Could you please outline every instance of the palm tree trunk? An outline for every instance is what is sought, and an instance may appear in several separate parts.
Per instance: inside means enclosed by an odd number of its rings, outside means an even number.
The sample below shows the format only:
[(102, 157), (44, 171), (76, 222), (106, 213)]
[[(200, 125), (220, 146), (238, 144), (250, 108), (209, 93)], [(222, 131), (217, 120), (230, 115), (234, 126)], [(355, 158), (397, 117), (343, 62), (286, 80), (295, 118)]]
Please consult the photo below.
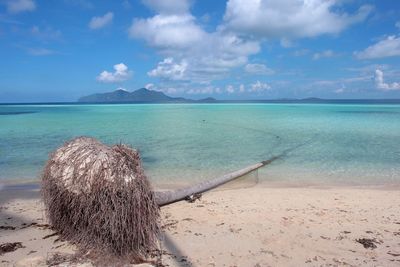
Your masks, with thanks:
[(236, 171), (224, 175), (210, 180), (204, 181), (194, 185), (188, 187), (175, 190), (167, 191), (155, 191), (156, 203), (160, 206), (164, 206), (184, 199), (189, 196), (193, 195), (197, 193), (201, 193), (205, 192), (238, 178), (259, 168), (269, 164), (276, 160), (280, 158), (280, 156), (275, 156), (267, 160), (257, 163)]

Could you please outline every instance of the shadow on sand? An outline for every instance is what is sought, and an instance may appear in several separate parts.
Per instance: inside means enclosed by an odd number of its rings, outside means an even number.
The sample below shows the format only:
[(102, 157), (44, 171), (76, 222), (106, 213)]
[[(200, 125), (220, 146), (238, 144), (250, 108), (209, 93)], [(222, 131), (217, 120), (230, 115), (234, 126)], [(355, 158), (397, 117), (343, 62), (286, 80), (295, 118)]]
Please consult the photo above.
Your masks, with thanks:
[(163, 255), (169, 255), (171, 259), (174, 263), (174, 266), (188, 267), (189, 266), (196, 266), (187, 258), (189, 257), (185, 255), (181, 249), (172, 238), (168, 233), (164, 232), (162, 238), (162, 247), (161, 249), (163, 253)]

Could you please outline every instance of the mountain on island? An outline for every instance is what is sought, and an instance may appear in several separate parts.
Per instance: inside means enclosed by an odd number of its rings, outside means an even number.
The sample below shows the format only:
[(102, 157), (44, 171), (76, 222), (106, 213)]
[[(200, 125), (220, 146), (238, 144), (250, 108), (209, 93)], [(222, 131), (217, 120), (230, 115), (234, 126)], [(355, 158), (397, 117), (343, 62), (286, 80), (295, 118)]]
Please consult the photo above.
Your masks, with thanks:
[(198, 100), (193, 100), (180, 97), (171, 97), (166, 95), (162, 92), (150, 90), (142, 88), (132, 92), (122, 89), (118, 89), (114, 91), (105, 93), (99, 93), (86, 96), (80, 98), (77, 102), (92, 103), (194, 103), (198, 102), (205, 103), (215, 102), (216, 100), (213, 98), (209, 98)]

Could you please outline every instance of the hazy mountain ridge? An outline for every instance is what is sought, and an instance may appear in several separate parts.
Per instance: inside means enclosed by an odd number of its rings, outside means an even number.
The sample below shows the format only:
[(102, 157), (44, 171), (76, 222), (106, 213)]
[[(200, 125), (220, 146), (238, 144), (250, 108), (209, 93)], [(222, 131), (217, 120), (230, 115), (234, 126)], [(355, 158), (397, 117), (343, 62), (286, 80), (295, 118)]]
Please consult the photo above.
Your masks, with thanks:
[(166, 95), (162, 92), (150, 90), (142, 88), (131, 92), (121, 89), (116, 90), (112, 92), (94, 94), (82, 97), (77, 102), (92, 103), (123, 103), (121, 102), (130, 103), (140, 102), (143, 103), (179, 103), (212, 102), (216, 101), (215, 99), (210, 97), (205, 99), (197, 100), (193, 100), (180, 97), (171, 97)]
[(78, 104), (83, 103), (105, 103), (103, 104), (112, 103), (283, 103), (292, 104), (298, 103), (313, 104), (311, 103), (320, 104), (400, 104), (400, 99), (327, 99), (315, 97), (311, 97), (299, 99), (293, 98), (266, 99), (230, 100), (217, 100), (213, 97), (209, 97), (197, 100), (188, 99), (181, 97), (171, 97), (166, 95), (162, 92), (149, 90), (144, 88), (142, 88), (132, 92), (121, 89), (116, 90), (111, 92), (94, 94), (82, 97), (78, 100)]

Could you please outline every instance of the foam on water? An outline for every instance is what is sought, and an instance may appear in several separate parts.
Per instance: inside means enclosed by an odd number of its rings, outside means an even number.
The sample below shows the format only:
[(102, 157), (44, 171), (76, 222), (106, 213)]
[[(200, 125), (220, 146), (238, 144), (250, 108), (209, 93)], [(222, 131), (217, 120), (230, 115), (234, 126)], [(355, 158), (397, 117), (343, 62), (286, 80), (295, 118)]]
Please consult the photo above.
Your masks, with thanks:
[(93, 136), (108, 144), (119, 143), (127, 143), (140, 150), (147, 173), (153, 181), (161, 184), (176, 183), (184, 183), (201, 180), (241, 168), (256, 162), (267, 159), (284, 151), (304, 143), (281, 159), (259, 172), (259, 179), (264, 181), (304, 183), (371, 184), (400, 183), (400, 106), (396, 105), (284, 104), (192, 104), (142, 105), (16, 105), (0, 106), (0, 176), (0, 180), (16, 180), (37, 178), (49, 153), (69, 139), (83, 135)]

